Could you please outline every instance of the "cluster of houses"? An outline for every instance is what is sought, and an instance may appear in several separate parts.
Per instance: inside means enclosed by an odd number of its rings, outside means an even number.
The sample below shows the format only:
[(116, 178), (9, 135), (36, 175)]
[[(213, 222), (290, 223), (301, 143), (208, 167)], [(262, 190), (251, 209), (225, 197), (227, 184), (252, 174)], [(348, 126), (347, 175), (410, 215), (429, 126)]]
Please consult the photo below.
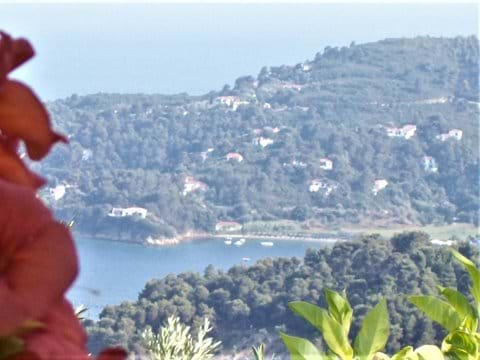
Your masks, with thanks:
[(436, 136), (437, 139), (443, 142), (451, 138), (456, 140), (459, 141), (462, 139), (463, 135), (463, 131), (458, 129), (452, 129), (446, 133), (440, 134)]
[(310, 182), (310, 183), (308, 188), (309, 192), (315, 193), (320, 192), (323, 196), (327, 197), (339, 186), (336, 184), (331, 183), (319, 179), (315, 179)]
[(386, 128), (387, 136), (392, 137), (401, 137), (406, 139), (410, 139), (414, 136), (417, 129), (416, 125), (408, 124), (400, 128), (394, 127), (390, 127)]
[(185, 196), (190, 193), (198, 190), (199, 191), (207, 191), (208, 189), (208, 185), (203, 182), (198, 180), (191, 176), (186, 176), (184, 182), (184, 186), (182, 194)]
[(115, 218), (124, 217), (136, 217), (144, 219), (147, 217), (147, 213), (148, 213), (147, 209), (139, 207), (129, 207), (127, 208), (112, 208), (110, 212), (107, 215), (111, 217), (117, 217)]

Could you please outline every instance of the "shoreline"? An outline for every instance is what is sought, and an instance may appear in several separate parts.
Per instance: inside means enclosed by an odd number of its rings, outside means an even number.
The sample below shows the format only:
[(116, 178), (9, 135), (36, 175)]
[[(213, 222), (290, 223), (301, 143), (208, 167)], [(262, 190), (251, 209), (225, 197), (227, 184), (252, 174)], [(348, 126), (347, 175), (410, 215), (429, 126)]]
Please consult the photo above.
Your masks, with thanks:
[(164, 238), (147, 240), (143, 242), (130, 241), (125, 238), (114, 238), (106, 234), (94, 234), (78, 230), (73, 232), (74, 237), (77, 236), (87, 238), (94, 240), (100, 240), (133, 244), (141, 246), (173, 246), (192, 241), (210, 239), (224, 240), (228, 238), (235, 239), (239, 239), (243, 238), (253, 240), (264, 240), (287, 241), (297, 241), (317, 243), (328, 243), (333, 244), (337, 242), (349, 240), (347, 238), (331, 237), (322, 237), (286, 235), (261, 233), (240, 234), (220, 233), (188, 233), (171, 238)]

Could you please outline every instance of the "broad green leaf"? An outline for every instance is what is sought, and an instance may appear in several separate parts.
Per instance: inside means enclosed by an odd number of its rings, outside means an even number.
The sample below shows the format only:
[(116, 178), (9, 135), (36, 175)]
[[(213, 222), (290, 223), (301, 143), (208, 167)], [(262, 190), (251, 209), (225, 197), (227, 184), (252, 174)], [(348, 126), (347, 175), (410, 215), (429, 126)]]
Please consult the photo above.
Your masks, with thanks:
[(382, 350), (385, 346), (387, 342), (389, 334), (389, 318), (386, 300), (382, 299), (364, 318), (360, 331), (357, 336), (354, 343), (355, 354), (362, 358), (367, 358), (371, 355)]
[(455, 258), (462, 264), (469, 274), (472, 282), (471, 293), (476, 302), (477, 311), (480, 316), (480, 270), (476, 268), (475, 264), (470, 260), (458, 252), (452, 249), (452, 253)]
[(467, 328), (473, 331), (476, 331), (478, 324), (478, 317), (475, 308), (471, 305), (466, 297), (461, 293), (454, 289), (448, 288), (439, 287), (441, 294), (446, 298), (448, 302), (457, 312), (460, 317), (463, 321)]
[(423, 345), (415, 350), (415, 353), (421, 357), (422, 358), (428, 360), (430, 359), (435, 360), (443, 360), (444, 356), (442, 352), (437, 346), (431, 345)]
[(326, 355), (322, 354), (318, 350), (311, 342), (306, 339), (290, 336), (281, 332), (280, 335), (288, 350), (290, 354), (292, 360), (322, 360), (327, 359)]
[(0, 337), (0, 360), (4, 360), (13, 358), (16, 355), (22, 352), (24, 348), (24, 342), (23, 340), (13, 336), (9, 336), (7, 337)]
[(350, 329), (353, 311), (347, 299), (338, 293), (325, 288), (325, 294), (328, 305), (329, 312), (332, 317), (341, 324), (347, 337)]
[(378, 352), (374, 354), (374, 358), (372, 359), (377, 360), (391, 360), (391, 359), (387, 354), (380, 352)]
[(464, 331), (458, 330), (448, 334), (446, 338), (442, 341), (442, 350), (447, 356), (449, 355), (459, 359), (478, 360), (480, 357), (480, 351), (478, 342), (475, 337), (473, 333), (468, 333)]
[(315, 305), (306, 302), (298, 301), (289, 303), (289, 307), (293, 312), (309, 321), (315, 327), (320, 330), (326, 343), (329, 347), (331, 351), (338, 355), (343, 359), (351, 359), (353, 355), (353, 350), (349, 344), (348, 337), (345, 333), (341, 325), (327, 313), (327, 311)]
[(411, 359), (413, 360), (419, 357), (414, 353), (413, 348), (412, 346), (406, 346), (400, 350), (395, 354), (392, 356), (391, 360), (402, 360)]
[(321, 332), (323, 332), (322, 323), (323, 325), (323, 319), (327, 316), (329, 316), (326, 310), (315, 305), (307, 302), (301, 301), (292, 301), (288, 305), (292, 312), (302, 317), (310, 323), (315, 327)]
[(455, 330), (462, 324), (462, 320), (453, 307), (449, 304), (433, 296), (427, 296), (422, 295), (418, 296), (409, 296), (408, 300), (415, 305), (431, 319), (438, 323), (450, 332)]

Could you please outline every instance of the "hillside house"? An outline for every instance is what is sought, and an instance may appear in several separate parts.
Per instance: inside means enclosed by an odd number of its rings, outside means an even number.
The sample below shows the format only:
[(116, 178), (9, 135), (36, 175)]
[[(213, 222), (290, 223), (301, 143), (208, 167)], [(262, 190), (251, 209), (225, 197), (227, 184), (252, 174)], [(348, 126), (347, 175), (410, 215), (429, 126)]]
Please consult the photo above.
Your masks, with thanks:
[(458, 129), (453, 129), (448, 132), (449, 133), (444, 133), (436, 136), (437, 139), (441, 141), (445, 141), (451, 138), (455, 139), (455, 140), (459, 141), (462, 139), (463, 135), (463, 131)]
[(263, 148), (270, 145), (274, 143), (274, 140), (269, 138), (262, 137), (258, 137), (253, 140), (253, 144), (261, 146)]
[(332, 160), (331, 160), (327, 158), (321, 158), (320, 161), (320, 167), (321, 169), (329, 171), (333, 169), (333, 164)]
[(232, 160), (239, 162), (239, 163), (243, 161), (243, 159), (244, 159), (242, 155), (238, 153), (228, 153), (226, 156), (227, 161)]
[(236, 111), (239, 106), (242, 105), (248, 105), (249, 101), (242, 100), (237, 96), (220, 96), (215, 99), (215, 103), (226, 106), (231, 107), (233, 111)]
[(289, 83), (285, 83), (281, 85), (282, 90), (283, 89), (290, 89), (298, 91), (302, 90), (303, 86), (304, 85)]
[(337, 187), (337, 185), (331, 184), (327, 182), (317, 179), (315, 179), (310, 182), (309, 188), (309, 192), (316, 192), (314, 193), (320, 192), (325, 196), (329, 196)]
[(436, 161), (433, 157), (429, 156), (426, 156), (422, 158), (422, 164), (424, 171), (429, 172), (436, 172), (438, 171), (438, 167)]
[(263, 108), (266, 109), (271, 109), (272, 107), (270, 103), (266, 102), (263, 104)]
[(239, 223), (231, 221), (221, 221), (216, 223), (215, 230), (217, 232), (236, 232), (241, 230), (243, 226)]
[(93, 154), (92, 150), (88, 149), (84, 149), (83, 151), (82, 149), (82, 158), (81, 156), (82, 161), (87, 161), (91, 158)]
[(400, 128), (393, 127), (387, 128), (386, 127), (387, 136), (392, 137), (402, 137), (406, 139), (408, 139), (412, 138), (415, 134), (416, 130), (416, 126), (411, 124), (408, 124)]
[(130, 207), (128, 208), (112, 208), (112, 210), (107, 215), (111, 217), (131, 217), (133, 216), (138, 217), (144, 219), (146, 218), (148, 212), (147, 209), (139, 207)]
[(61, 199), (65, 196), (66, 192), (66, 186), (64, 185), (58, 185), (52, 188), (49, 188), (49, 193), (52, 198), (56, 201), (57, 201)]
[(451, 240), (446, 240), (432, 239), (430, 242), (435, 245), (442, 246), (451, 246), (455, 244), (455, 241)]
[(208, 186), (205, 183), (195, 179), (195, 178), (191, 176), (187, 176), (184, 181), (184, 189), (182, 193), (185, 197), (187, 194), (197, 190), (204, 191), (208, 190)]
[(311, 71), (312, 69), (312, 65), (307, 63), (303, 63), (305, 64), (302, 64), (302, 70), (305, 72)]
[(373, 194), (377, 196), (378, 192), (384, 189), (388, 186), (388, 181), (384, 179), (377, 179), (379, 180), (375, 180), (374, 185), (372, 189)]

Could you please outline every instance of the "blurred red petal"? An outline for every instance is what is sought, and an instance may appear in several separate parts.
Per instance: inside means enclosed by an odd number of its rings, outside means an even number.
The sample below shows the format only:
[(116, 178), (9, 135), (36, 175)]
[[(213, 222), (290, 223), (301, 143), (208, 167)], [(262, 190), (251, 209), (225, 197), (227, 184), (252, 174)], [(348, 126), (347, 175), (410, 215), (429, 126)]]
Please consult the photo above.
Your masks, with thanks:
[(127, 353), (123, 348), (117, 347), (113, 347), (115, 348), (108, 348), (104, 350), (98, 355), (97, 360), (122, 360), (126, 359), (128, 354)]
[(7, 74), (19, 66), (27, 61), (34, 56), (34, 51), (32, 47), (28, 41), (24, 39), (17, 39), (13, 40), (9, 34), (0, 31), (0, 82), (6, 78)]
[(36, 190), (45, 184), (45, 180), (29, 170), (20, 158), (14, 149), (17, 147), (14, 144), (5, 142), (0, 139), (0, 177), (7, 181), (20, 185), (29, 187)]
[(0, 337), (10, 334), (27, 320), (31, 319), (40, 320), (47, 317), (60, 304), (66, 291), (76, 278), (78, 271), (78, 262), (72, 238), (67, 228), (53, 219), (51, 213), (36, 197), (32, 190), (0, 180), (0, 248)]
[(0, 129), (6, 137), (17, 137), (25, 141), (27, 150), (29, 157), (35, 160), (39, 160), (47, 154), (54, 143), (58, 141), (67, 142), (65, 137), (52, 131), (48, 114), (43, 105), (38, 99), (31, 89), (17, 81), (6, 80), (0, 88)]

